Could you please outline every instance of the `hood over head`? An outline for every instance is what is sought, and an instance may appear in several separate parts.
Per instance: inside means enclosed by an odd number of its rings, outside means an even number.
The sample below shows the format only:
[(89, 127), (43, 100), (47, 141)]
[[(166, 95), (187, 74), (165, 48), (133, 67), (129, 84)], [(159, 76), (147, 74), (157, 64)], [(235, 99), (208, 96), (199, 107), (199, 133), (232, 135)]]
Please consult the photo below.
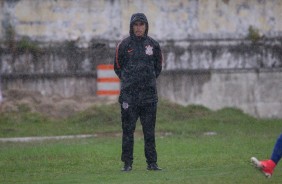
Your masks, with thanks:
[(146, 25), (145, 35), (143, 36), (147, 36), (149, 28), (148, 21), (144, 13), (136, 13), (131, 16), (130, 25), (130, 32), (129, 30), (130, 36), (134, 36), (133, 27), (133, 23), (137, 21), (144, 22)]

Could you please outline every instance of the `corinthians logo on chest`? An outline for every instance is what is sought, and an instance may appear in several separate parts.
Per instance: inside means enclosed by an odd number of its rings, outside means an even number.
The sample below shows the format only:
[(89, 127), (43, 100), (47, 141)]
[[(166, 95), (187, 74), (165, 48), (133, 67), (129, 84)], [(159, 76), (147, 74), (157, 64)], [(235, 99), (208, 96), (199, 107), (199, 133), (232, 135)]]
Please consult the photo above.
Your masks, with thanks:
[(145, 46), (146, 49), (145, 52), (147, 55), (153, 55), (153, 47), (149, 45)]

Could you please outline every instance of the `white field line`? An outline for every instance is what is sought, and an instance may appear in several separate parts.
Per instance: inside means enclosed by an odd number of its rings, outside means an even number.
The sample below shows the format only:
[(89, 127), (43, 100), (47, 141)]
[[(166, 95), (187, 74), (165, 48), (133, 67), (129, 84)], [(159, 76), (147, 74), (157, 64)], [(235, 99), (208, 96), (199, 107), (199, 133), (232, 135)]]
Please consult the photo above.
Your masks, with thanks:
[(88, 135), (76, 135), (60, 136), (52, 136), (36, 137), (23, 137), (7, 138), (0, 138), (0, 142), (26, 142), (37, 141), (52, 140), (56, 140), (69, 139), (82, 138), (86, 138), (97, 137), (97, 135), (95, 134), (90, 135), (92, 134)]
[[(38, 141), (53, 140), (72, 139), (90, 138), (99, 137), (121, 137), (122, 135), (122, 133), (120, 132), (118, 133), (101, 133), (93, 134), (77, 135), (59, 136), (51, 136), (25, 137), (4, 138), (0, 138), (0, 142), (27, 142)], [(160, 136), (162, 138), (167, 136), (171, 136), (173, 134), (170, 132), (156, 132), (156, 136)], [(138, 131), (135, 132), (136, 136), (143, 136), (143, 133)]]

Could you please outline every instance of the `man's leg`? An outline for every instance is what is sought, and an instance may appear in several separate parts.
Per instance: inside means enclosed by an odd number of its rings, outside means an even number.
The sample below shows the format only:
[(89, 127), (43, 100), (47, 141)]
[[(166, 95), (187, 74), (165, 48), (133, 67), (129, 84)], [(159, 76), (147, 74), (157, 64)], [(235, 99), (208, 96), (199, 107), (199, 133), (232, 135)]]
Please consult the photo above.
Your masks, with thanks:
[(282, 156), (282, 133), (277, 140), (272, 153), (271, 160), (275, 162), (277, 165), (280, 160)]
[(267, 160), (261, 160), (261, 161), (256, 158), (257, 157), (253, 157), (252, 156), (251, 161), (254, 165), (256, 167), (261, 171), (262, 171), (267, 178), (271, 177), (273, 173), (276, 166), (280, 160), (282, 156), (282, 133), (277, 140), (272, 153), (271, 159)]
[(155, 129), (156, 117), (157, 107), (157, 103), (148, 103), (150, 104), (143, 105), (140, 110), (140, 120), (142, 125), (144, 137), (145, 145), (145, 154), (146, 160), (148, 165), (152, 163), (156, 163), (157, 161), (157, 155), (155, 141)]
[(122, 138), (122, 150), (121, 159), (124, 163), (126, 168), (126, 166), (128, 166), (132, 167), (133, 160), (133, 156), (134, 138), (134, 133), (136, 125), (136, 122), (138, 118), (138, 114), (137, 110), (138, 110), (136, 106), (127, 106), (121, 105), (122, 126), (123, 133)]

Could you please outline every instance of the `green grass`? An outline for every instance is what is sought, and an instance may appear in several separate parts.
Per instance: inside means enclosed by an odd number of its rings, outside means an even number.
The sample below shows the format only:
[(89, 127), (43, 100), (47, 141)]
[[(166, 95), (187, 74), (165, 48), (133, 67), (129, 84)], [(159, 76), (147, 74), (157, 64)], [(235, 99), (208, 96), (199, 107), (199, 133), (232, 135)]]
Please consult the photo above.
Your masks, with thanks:
[[(134, 183), (141, 184), (154, 183), (169, 184), (174, 183), (181, 184), (192, 183), (215, 184), (222, 183), (226, 184), (241, 183), (282, 183), (282, 167), (278, 165), (272, 178), (267, 179), (260, 173), (251, 167), (249, 160), (251, 156), (256, 156), (261, 159), (269, 158), (276, 140), (281, 131), (282, 120), (266, 119), (257, 119), (248, 115), (237, 109), (227, 108), (217, 111), (213, 111), (201, 106), (192, 106), (184, 107), (166, 102), (160, 102), (158, 110), (157, 131), (172, 132), (167, 136), (157, 135), (158, 164), (164, 169), (160, 172), (147, 172), (143, 148), (143, 137), (135, 136), (134, 159), (133, 171), (129, 173), (120, 172), (122, 165), (120, 161), (121, 137), (106, 137), (53, 141), (41, 141), (25, 143), (0, 143), (0, 182), (5, 184), (14, 183), (28, 184), (41, 183), (63, 184), (68, 183), (116, 183)], [(118, 104), (104, 106), (96, 106), (65, 119), (53, 119), (31, 112), (24, 107), (22, 111), (0, 114), (0, 137), (9, 137), (51, 135), (87, 134), (110, 132), (120, 132), (120, 114)], [(206, 132), (215, 132), (218, 134), (211, 136), (205, 135)], [(137, 130), (141, 130), (140, 122), (138, 122)]]

